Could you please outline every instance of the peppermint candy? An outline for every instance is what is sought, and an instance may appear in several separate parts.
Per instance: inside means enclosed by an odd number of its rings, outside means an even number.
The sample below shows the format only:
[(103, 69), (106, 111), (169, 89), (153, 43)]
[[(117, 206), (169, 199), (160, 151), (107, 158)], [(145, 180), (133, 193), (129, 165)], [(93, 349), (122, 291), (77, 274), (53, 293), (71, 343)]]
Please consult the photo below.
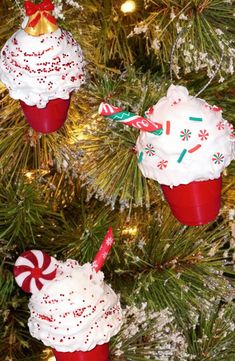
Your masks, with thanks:
[(40, 250), (31, 250), (23, 253), (19, 256), (15, 263), (14, 269), (13, 271), (15, 279), (18, 285), (27, 293), (34, 293), (40, 290), (43, 286), (45, 284), (55, 278), (57, 269), (57, 261), (46, 253)]

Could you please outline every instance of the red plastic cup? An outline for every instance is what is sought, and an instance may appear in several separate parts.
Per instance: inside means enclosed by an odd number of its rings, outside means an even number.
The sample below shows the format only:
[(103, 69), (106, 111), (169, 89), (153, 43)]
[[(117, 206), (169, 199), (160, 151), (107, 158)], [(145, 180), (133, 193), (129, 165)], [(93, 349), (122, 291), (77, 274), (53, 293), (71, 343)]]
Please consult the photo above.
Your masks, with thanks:
[(171, 186), (161, 185), (165, 198), (168, 203), (175, 218), (183, 224), (190, 226), (197, 226), (206, 224), (216, 219), (220, 209), (221, 201), (222, 177), (218, 178), (218, 179), (202, 181), (195, 181), (185, 185), (184, 184), (170, 188)]
[(39, 108), (36, 106), (29, 106), (24, 102), (20, 100), (21, 105), (26, 119), (29, 124), (35, 131), (47, 134), (55, 131), (59, 129), (64, 123), (66, 119), (68, 110), (70, 103), (70, 99), (60, 99), (56, 99), (50, 100), (47, 104), (45, 108)]
[(89, 351), (84, 351), (64, 352), (60, 352), (53, 349), (54, 356), (56, 357), (56, 361), (108, 361), (109, 351), (109, 345), (110, 344), (106, 343), (102, 345), (97, 345), (96, 347)]

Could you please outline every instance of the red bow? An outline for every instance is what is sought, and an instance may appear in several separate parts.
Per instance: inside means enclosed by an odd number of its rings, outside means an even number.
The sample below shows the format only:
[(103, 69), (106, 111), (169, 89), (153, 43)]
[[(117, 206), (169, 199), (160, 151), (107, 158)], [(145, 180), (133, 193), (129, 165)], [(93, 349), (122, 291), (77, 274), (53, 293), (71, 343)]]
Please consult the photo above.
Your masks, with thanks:
[(54, 10), (54, 6), (51, 1), (52, 0), (43, 0), (43, 2), (39, 4), (35, 4), (30, 1), (25, 0), (24, 5), (26, 11), (26, 15), (29, 16), (34, 14), (38, 11), (50, 11)]

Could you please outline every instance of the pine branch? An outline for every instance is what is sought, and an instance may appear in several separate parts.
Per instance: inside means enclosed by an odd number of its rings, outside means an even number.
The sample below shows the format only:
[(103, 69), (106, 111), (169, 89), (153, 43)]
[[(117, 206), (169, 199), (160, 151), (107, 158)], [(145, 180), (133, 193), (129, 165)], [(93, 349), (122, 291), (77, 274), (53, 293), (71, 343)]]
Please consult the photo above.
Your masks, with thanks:
[(201, 361), (215, 361), (219, 360), (224, 361), (232, 361), (234, 358), (235, 349), (234, 348), (235, 333), (234, 328), (234, 304), (232, 303), (224, 304), (217, 301), (207, 314), (200, 313), (199, 316), (198, 321), (194, 328), (187, 330), (188, 334), (188, 338), (189, 352), (195, 356), (195, 358)]
[(42, 345), (37, 341), (32, 339), (29, 334), (27, 325), (27, 321), (29, 316), (28, 306), (27, 305), (28, 301), (26, 297), (21, 295), (17, 292), (11, 299), (9, 298), (7, 302), (1, 307), (0, 316), (0, 332), (1, 336), (0, 349), (0, 353), (2, 356), (1, 360), (7, 361), (38, 360), (42, 349)]
[[(160, 62), (164, 71), (168, 72), (169, 68), (168, 64), (170, 59), (171, 50), (178, 34), (181, 34), (174, 56), (174, 69), (176, 77), (182, 74), (186, 74), (190, 72), (206, 70), (209, 77), (221, 57), (222, 49), (225, 53), (221, 68), (222, 72), (229, 75), (233, 73), (232, 59), (234, 56), (233, 33), (234, 35), (233, 14), (233, 4), (226, 1), (186, 1), (177, 2), (173, 1), (150, 1), (147, 2), (147, 15), (133, 30), (131, 35), (135, 37), (140, 37), (140, 33), (145, 41), (146, 52)], [(227, 67), (230, 61), (231, 67)]]
[[(46, 202), (53, 203), (54, 208), (65, 205), (72, 201), (73, 195), (77, 180), (77, 167), (82, 155), (80, 148), (75, 149), (73, 145), (75, 142), (72, 132), (73, 128), (73, 124), (77, 123), (77, 115), (72, 103), (69, 113), (67, 121), (65, 125), (60, 131), (45, 135), (33, 131), (28, 125), (22, 114), (18, 101), (11, 100), (4, 87), (0, 88), (2, 96), (1, 103), (2, 108), (0, 122), (1, 127), (0, 142), (0, 161), (1, 165), (0, 178), (9, 177), (9, 182), (13, 181), (37, 182), (41, 189), (43, 195)], [(62, 191), (62, 185), (69, 188), (67, 192)]]
[(132, 305), (125, 308), (124, 311), (124, 322), (121, 330), (117, 336), (111, 341), (111, 360), (116, 361), (140, 361), (155, 360), (162, 361), (166, 360), (171, 361), (184, 361), (188, 360), (187, 347), (187, 343), (182, 332), (178, 328), (173, 316), (168, 309), (164, 309), (159, 312), (152, 312), (147, 309), (144, 303), (140, 306)]
[[(117, 200), (120, 203), (121, 209), (128, 207), (132, 208), (132, 205), (145, 205), (149, 206), (152, 192), (153, 196), (157, 191), (157, 187), (155, 183), (150, 187), (151, 182), (142, 177), (137, 165), (137, 160), (134, 147), (138, 135), (137, 131), (121, 125), (116, 125), (101, 118), (97, 115), (99, 103), (104, 99), (112, 102), (126, 109), (130, 108), (130, 103), (134, 104), (132, 110), (139, 114), (143, 113), (143, 109), (147, 107), (156, 97), (156, 77), (151, 78), (150, 74), (142, 75), (138, 80), (137, 73), (131, 68), (121, 76), (108, 73), (102, 78), (98, 76), (92, 83), (86, 95), (93, 94), (93, 101), (87, 104), (87, 109), (82, 111), (81, 116), (84, 120), (80, 128), (74, 129), (74, 136), (78, 139), (77, 144), (82, 150), (84, 154), (83, 161), (79, 170), (81, 173), (81, 178), (88, 188), (90, 195), (95, 194), (99, 199), (104, 201), (114, 207)], [(85, 125), (87, 122), (87, 118), (90, 119), (89, 124)], [(141, 99), (136, 98), (141, 93)], [(159, 86), (160, 89), (164, 88)]]
[[(55, 236), (55, 230), (46, 228), (44, 227), (41, 231), (41, 247), (45, 246), (45, 248), (49, 254), (56, 254), (58, 259), (66, 259), (70, 258), (78, 260), (80, 264), (87, 262), (92, 262), (93, 258), (100, 246), (101, 242), (105, 235), (109, 227), (117, 222), (117, 213), (111, 213), (109, 208), (103, 206), (97, 201), (93, 199), (88, 202), (86, 200), (86, 192), (83, 190), (79, 190), (79, 198), (75, 198), (73, 202), (64, 210), (64, 221), (63, 226), (61, 225), (59, 232), (57, 231)], [(115, 244), (112, 251), (112, 257), (115, 257)], [(50, 240), (48, 245), (48, 239)]]
[(40, 198), (38, 193), (38, 189), (27, 183), (10, 183), (7, 178), (4, 183), (2, 179), (2, 187), (0, 193), (0, 237), (3, 239), (4, 247), (9, 247), (9, 244), (15, 242), (17, 239), (17, 244), (21, 251), (25, 248), (28, 243), (32, 245), (36, 243), (36, 235), (41, 227), (45, 227), (51, 224), (50, 218), (58, 219), (59, 215), (51, 211)]
[[(122, 295), (129, 300), (145, 300), (154, 310), (168, 307), (173, 310), (179, 322), (191, 323), (193, 314), (202, 308), (206, 309), (211, 307), (210, 302), (214, 299), (222, 296), (225, 300), (229, 295), (234, 295), (233, 284), (233, 270), (229, 266), (232, 262), (232, 248), (229, 252), (229, 241), (231, 237), (226, 222), (197, 228), (185, 227), (176, 222), (166, 209), (163, 209), (159, 212), (160, 223), (155, 212), (148, 221), (149, 227), (140, 226), (139, 235), (136, 240), (121, 248), (120, 252), (124, 253), (124, 266), (116, 272), (120, 278), (116, 287), (120, 286), (123, 279), (128, 280), (127, 293), (122, 287)], [(160, 215), (164, 215), (164, 220)]]

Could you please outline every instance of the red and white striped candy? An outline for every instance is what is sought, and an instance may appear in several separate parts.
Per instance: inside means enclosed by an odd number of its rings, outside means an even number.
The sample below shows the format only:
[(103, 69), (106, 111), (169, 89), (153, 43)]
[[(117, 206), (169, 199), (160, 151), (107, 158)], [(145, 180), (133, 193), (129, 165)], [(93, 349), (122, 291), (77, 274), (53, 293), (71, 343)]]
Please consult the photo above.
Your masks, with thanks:
[[(158, 123), (154, 123), (149, 119), (145, 118), (134, 113), (130, 113), (130, 112), (114, 106), (110, 104), (102, 102), (99, 107), (98, 112), (99, 114), (115, 121), (120, 122), (146, 132), (158, 132), (163, 129), (162, 128), (162, 124)], [(159, 135), (161, 134), (160, 132)]]
[(25, 292), (30, 293), (34, 293), (41, 289), (45, 283), (50, 281), (55, 278), (57, 267), (57, 262), (55, 258), (51, 257), (46, 253), (40, 250), (32, 250), (22, 253), (18, 258), (15, 263), (14, 269), (13, 271), (15, 279), (17, 283)]
[(112, 229), (112, 227), (110, 227), (104, 238), (100, 247), (94, 258), (93, 263), (93, 269), (97, 272), (101, 269), (108, 255), (113, 244), (114, 240)]

